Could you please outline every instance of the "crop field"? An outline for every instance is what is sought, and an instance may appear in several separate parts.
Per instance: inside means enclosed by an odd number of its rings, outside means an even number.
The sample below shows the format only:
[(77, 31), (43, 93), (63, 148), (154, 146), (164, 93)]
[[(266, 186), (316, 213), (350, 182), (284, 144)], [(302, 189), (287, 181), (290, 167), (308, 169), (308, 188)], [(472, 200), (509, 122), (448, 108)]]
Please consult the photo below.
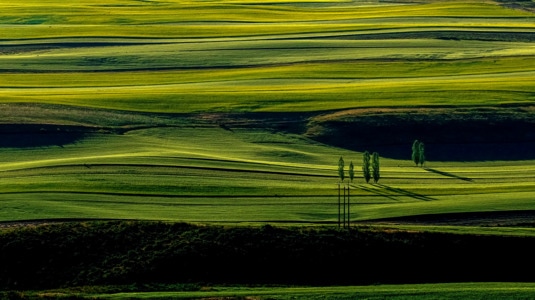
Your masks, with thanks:
[[(535, 5), (533, 1), (508, 1), (254, 0), (197, 1), (193, 0), (92, 0), (81, 2), (60, 0), (11, 2), (0, 0), (0, 233), (31, 222), (82, 220), (142, 220), (224, 225), (339, 226), (339, 180), (337, 166), (340, 157), (355, 166), (355, 180), (344, 179), (350, 190), (350, 219), (356, 227), (374, 226), (410, 232), (432, 232), (517, 237), (535, 237), (535, 104)], [(381, 175), (378, 183), (366, 183), (362, 175), (363, 151), (379, 152)], [(368, 290), (281, 290), (276, 291), (280, 297), (325, 293), (359, 293), (368, 297)], [(426, 164), (420, 168), (411, 159), (411, 144), (417, 139), (426, 142)], [(442, 294), (472, 296), (489, 286), (455, 286)], [(509, 297), (508, 291), (532, 293), (533, 285), (505, 285), (495, 293)], [(138, 297), (191, 297), (187, 292), (166, 294), (146, 294)], [(246, 295), (270, 296), (273, 289), (245, 290)], [(229, 293), (206, 293), (207, 297), (237, 295), (232, 288)], [(400, 297), (413, 292), (409, 285)], [(105, 294), (104, 299), (126, 296)]]
[[(296, 131), (277, 131), (262, 125), (253, 115), (270, 112), (288, 119), (301, 118), (301, 126), (308, 126), (302, 115), (318, 116), (323, 112), (363, 107), (401, 107), (531, 105), (535, 94), (534, 33), (535, 16), (529, 11), (504, 7), (492, 2), (465, 2), (393, 3), (349, 1), (288, 2), (206, 1), (94, 1), (81, 4), (62, 1), (26, 1), (22, 4), (2, 4), (0, 55), (0, 102), (2, 106), (2, 153), (0, 159), (1, 221), (60, 218), (115, 218), (247, 223), (264, 222), (327, 224), (337, 222), (337, 187), (336, 162), (340, 156), (356, 163), (357, 177), (352, 184), (352, 220), (359, 221), (411, 215), (508, 210), (532, 210), (535, 187), (535, 161), (528, 157), (522, 160), (476, 161), (433, 161), (430, 147), (427, 168), (416, 168), (410, 160), (410, 140), (406, 141), (406, 159), (383, 157), (380, 184), (365, 184), (360, 175), (362, 153), (317, 142)], [(245, 121), (230, 129), (217, 118), (238, 112)]]
[[(131, 131), (122, 135), (95, 134), (69, 145), (47, 145), (24, 148), (7, 148), (3, 150), (2, 177), (2, 220), (15, 220), (59, 218), (110, 218), (171, 220), (201, 222), (230, 222), (335, 223), (337, 219), (337, 181), (335, 164), (340, 154), (357, 162), (362, 158), (358, 153), (325, 146), (295, 135), (249, 130), (235, 130), (232, 134), (221, 128), (151, 128)], [(410, 215), (503, 210), (529, 210), (533, 208), (533, 191), (535, 187), (535, 167), (531, 161), (497, 162), (428, 162), (428, 169), (415, 167), (410, 159), (403, 161), (384, 158), (382, 162), (382, 178), (378, 184), (366, 184), (359, 174), (352, 184), (352, 219), (356, 221)]]
[(366, 1), (270, 2), (265, 4), (243, 1), (113, 1), (78, 4), (61, 1), (31, 2), (20, 5), (3, 5), (0, 69), (2, 76), (0, 87), (3, 102), (49, 103), (151, 112), (203, 112), (315, 111), (373, 106), (468, 105), (525, 104), (534, 100), (532, 79), (535, 75), (533, 37), (533, 12), (505, 8), (491, 2), (435, 2), (424, 4), (370, 2)]

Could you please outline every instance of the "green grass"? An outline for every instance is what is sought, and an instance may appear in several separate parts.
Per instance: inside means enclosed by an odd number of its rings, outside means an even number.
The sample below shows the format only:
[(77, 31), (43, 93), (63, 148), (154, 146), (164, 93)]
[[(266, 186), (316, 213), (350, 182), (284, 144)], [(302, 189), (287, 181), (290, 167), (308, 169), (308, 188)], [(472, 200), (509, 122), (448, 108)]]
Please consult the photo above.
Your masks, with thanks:
[[(535, 16), (530, 12), (505, 8), (493, 2), (376, 3), (336, 1), (296, 2), (200, 1), (135, 2), (114, 0), (79, 3), (29, 1), (3, 7), (0, 27), (3, 31), (0, 52), (0, 95), (2, 124), (81, 125), (100, 131), (89, 134), (70, 133), (72, 141), (45, 142), (49, 136), (34, 134), (6, 137), (0, 160), (0, 220), (55, 218), (123, 218), (218, 222), (280, 222), (323, 223), (336, 221), (336, 172), (333, 165), (341, 155), (359, 165), (362, 154), (320, 144), (296, 134), (279, 133), (250, 126), (233, 132), (213, 126), (218, 112), (279, 112), (286, 113), (331, 111), (358, 107), (491, 106), (506, 104), (531, 104), (535, 99), (533, 29)], [(530, 199), (534, 189), (535, 166), (533, 161), (450, 163), (430, 162), (429, 167), (455, 176), (432, 173), (412, 166), (409, 160), (382, 159), (382, 185), (367, 185), (358, 180), (354, 184), (353, 220), (360, 220), (431, 213), (534, 209)], [(19, 145), (24, 138), (40, 141), (28, 147)], [(184, 113), (199, 113), (198, 119)]]
[[(516, 105), (531, 105), (535, 99), (534, 13), (505, 8), (491, 1), (430, 1), (422, 3), (383, 3), (335, 0), (307, 1), (272, 1), (260, 4), (256, 1), (158, 1), (94, 0), (82, 3), (33, 0), (3, 5), (0, 20), (0, 131), (0, 226), (10, 221), (49, 219), (128, 219), (230, 224), (335, 225), (338, 219), (336, 162), (340, 156), (355, 163), (357, 174), (352, 190), (351, 220), (356, 223), (388, 218), (453, 213), (535, 210), (535, 160), (449, 162), (429, 161), (427, 165), (438, 173), (413, 166), (408, 153), (407, 160), (381, 158), (381, 184), (365, 184), (360, 177), (361, 153), (318, 143), (299, 134), (276, 130), (273, 124), (252, 123), (246, 115), (271, 111), (289, 115), (367, 107), (440, 107)], [(187, 299), (219, 297), (253, 297), (257, 299), (488, 299), (527, 299), (535, 293), (533, 283), (453, 283), (445, 284), (326, 287), (216, 287), (196, 292), (104, 293), (79, 294), (67, 291), (21, 292), (29, 297), (79, 296), (94, 299)], [(383, 225), (380, 230), (419, 232), (447, 232), (465, 235), (535, 236), (532, 226), (467, 226)], [(219, 113), (244, 113), (242, 126), (224, 126), (230, 117)], [(84, 126), (83, 132), (65, 126)]]
[(2, 43), (0, 93), (2, 102), (46, 103), (152, 112), (251, 111), (315, 111), (373, 106), (464, 105), (490, 105), (533, 102), (534, 98), (532, 61), (535, 54), (529, 35), (534, 30), (533, 13), (505, 8), (493, 3), (434, 2), (421, 4), (376, 4), (340, 1), (302, 2), (273, 2), (261, 5), (251, 2), (199, 2), (195, 1), (143, 2), (116, 1), (104, 4), (99, 2), (79, 4), (50, 1), (45, 4), (35, 2), (6, 6), (0, 23), (6, 30)]
[(535, 176), (534, 161), (460, 162), (429, 162), (427, 166), (471, 181), (430, 172), (413, 166), (410, 160), (382, 159), (382, 178), (379, 185), (366, 184), (360, 176), (359, 165), (362, 153), (334, 148), (308, 140), (298, 135), (274, 133), (261, 130), (243, 129), (232, 132), (219, 128), (154, 128), (132, 131), (123, 135), (97, 134), (73, 144), (32, 148), (3, 149), (0, 176), (1, 221), (15, 220), (61, 218), (110, 218), (208, 222), (250, 223), (267, 222), (313, 224), (335, 223), (337, 219), (337, 192), (336, 161), (340, 155), (356, 163), (357, 177), (352, 186), (352, 220), (360, 221), (389, 217), (445, 213), (508, 210), (532, 210), (535, 185), (529, 178)]
[[(408, 5), (404, 3), (377, 3), (353, 1), (273, 1), (261, 3), (254, 1), (237, 2), (233, 1), (196, 1), (138, 2), (116, 0), (111, 2), (96, 1), (85, 3), (67, 3), (59, 1), (49, 1), (45, 3), (37, 1), (27, 1), (22, 5), (6, 5), (2, 19), (3, 23), (13, 25), (100, 25), (104, 26), (117, 25), (174, 25), (178, 24), (195, 25), (199, 22), (206, 26), (216, 23), (213, 28), (220, 22), (265, 23), (269, 25), (292, 23), (345, 23), (363, 20), (370, 21), (393, 18), (390, 23), (402, 22), (395, 18), (435, 18), (456, 16), (460, 18), (491, 19), (511, 18), (521, 22), (523, 18), (533, 16), (529, 13), (517, 10), (505, 9), (492, 3), (468, 2), (455, 1), (428, 3), (424, 5)], [(236, 24), (235, 28), (246, 28), (249, 24)], [(496, 26), (484, 22), (476, 23), (489, 27)], [(221, 32), (232, 29), (231, 27), (220, 28)], [(287, 28), (289, 33), (298, 28)], [(102, 30), (101, 26), (93, 29), (93, 31)], [(148, 27), (145, 32), (157, 29)], [(9, 34), (16, 36), (17, 30)], [(129, 31), (128, 26), (122, 30)], [(122, 35), (120, 30), (116, 35)], [(181, 34), (183, 30), (174, 33)], [(43, 37), (36, 32), (36, 36)]]

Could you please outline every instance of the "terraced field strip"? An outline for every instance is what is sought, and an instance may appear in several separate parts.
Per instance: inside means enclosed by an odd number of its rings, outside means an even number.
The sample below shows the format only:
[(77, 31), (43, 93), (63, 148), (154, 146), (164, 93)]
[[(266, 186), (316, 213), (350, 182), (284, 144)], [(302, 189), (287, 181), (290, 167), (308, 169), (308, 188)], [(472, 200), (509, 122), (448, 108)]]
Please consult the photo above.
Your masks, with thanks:
[(61, 104), (155, 112), (244, 111), (302, 111), (339, 109), (353, 107), (415, 105), (490, 105), (508, 103), (524, 103), (533, 101), (533, 45), (534, 15), (528, 12), (503, 8), (494, 3), (460, 2), (409, 4), (376, 4), (340, 1), (302, 2), (272, 2), (262, 5), (251, 2), (208, 2), (186, 1), (145, 3), (122, 1), (77, 4), (52, 1), (46, 4), (48, 14), (43, 14), (43, 4), (36, 2), (6, 6), (0, 25), (3, 39), (0, 43), (0, 101)]
[[(401, 3), (377, 3), (353, 1), (316, 1), (305, 3), (298, 1), (259, 3), (255, 1), (237, 3), (214, 1), (174, 1), (142, 3), (124, 0), (117, 0), (104, 3), (97, 1), (81, 3), (67, 3), (59, 1), (50, 1), (46, 4), (38, 1), (27, 1), (23, 4), (4, 4), (5, 13), (2, 18), (2, 23), (12, 25), (24, 26), (41, 25), (34, 28), (39, 29), (49, 25), (99, 25), (91, 29), (96, 32), (107, 26), (116, 26), (126, 32), (137, 28), (123, 25), (155, 25), (143, 31), (149, 33), (160, 26), (178, 27), (174, 36), (183, 34), (184, 30), (176, 25), (187, 25), (186, 29), (209, 27), (216, 28), (222, 23), (231, 23), (234, 27), (220, 28), (218, 32), (238, 28), (246, 28), (250, 25), (264, 24), (271, 25), (282, 23), (295, 24), (332, 24), (362, 22), (373, 24), (375, 20), (388, 20), (392, 23), (405, 23), (404, 18), (423, 18), (423, 19), (455, 16), (461, 18), (471, 18), (482, 21), (473, 25), (481, 24), (490, 27), (495, 26), (483, 21), (487, 18), (491, 19), (510, 18), (520, 20), (532, 14), (518, 10), (505, 9), (493, 3), (451, 1), (430, 3), (424, 5)], [(16, 38), (18, 32), (14, 30), (8, 38)], [(36, 31), (35, 36), (39, 38), (46, 36)], [(242, 31), (234, 30), (233, 36), (239, 35)], [(291, 32), (297, 30), (288, 26), (287, 31)], [(117, 36), (125, 35), (120, 31), (115, 31)], [(451, 23), (459, 27), (459, 24), (450, 19)], [(61, 37), (69, 33), (56, 33)], [(438, 23), (426, 22), (427, 25)], [(502, 27), (498, 23), (495, 27)], [(53, 32), (53, 28), (48, 29)]]

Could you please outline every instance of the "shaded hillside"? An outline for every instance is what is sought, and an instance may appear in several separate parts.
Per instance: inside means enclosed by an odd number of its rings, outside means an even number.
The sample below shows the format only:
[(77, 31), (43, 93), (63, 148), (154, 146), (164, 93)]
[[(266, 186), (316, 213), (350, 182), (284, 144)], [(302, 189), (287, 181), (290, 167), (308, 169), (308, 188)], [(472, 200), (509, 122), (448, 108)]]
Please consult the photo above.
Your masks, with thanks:
[(498, 160), (522, 160), (535, 159), (535, 106), (404, 108), (367, 108), (324, 112), (246, 113), (215, 113), (169, 114), (142, 113), (64, 106), (38, 106), (41, 110), (22, 105), (2, 105), (5, 117), (0, 125), (0, 147), (37, 147), (75, 143), (92, 134), (121, 134), (137, 129), (159, 127), (219, 127), (230, 132), (237, 128), (255, 129), (304, 135), (309, 138), (326, 144), (358, 151), (377, 151), (384, 157), (399, 159), (410, 159), (412, 142), (416, 139), (425, 142), (428, 161), (475, 161)]
[(329, 144), (358, 151), (379, 151), (382, 156), (400, 159), (410, 159), (412, 142), (416, 139), (424, 141), (430, 160), (442, 161), (505, 160), (535, 159), (535, 120), (534, 107), (504, 107), (492, 108), (439, 108), (359, 109), (335, 112), (318, 116), (311, 119), (306, 135), (313, 139)]
[[(392, 230), (369, 227), (359, 227), (349, 231), (332, 228), (279, 228), (268, 225), (261, 227), (232, 227), (202, 226), (178, 223), (119, 221), (100, 221), (27, 226), (0, 232), (0, 290), (41, 289), (61, 287), (95, 285), (119, 285), (153, 283), (271, 284), (327, 285), (387, 283), (502, 281), (518, 281), (533, 282), (535, 278), (532, 273), (520, 271), (520, 266), (531, 260), (535, 240), (528, 237), (479, 236)], [(499, 249), (495, 245), (508, 245)]]

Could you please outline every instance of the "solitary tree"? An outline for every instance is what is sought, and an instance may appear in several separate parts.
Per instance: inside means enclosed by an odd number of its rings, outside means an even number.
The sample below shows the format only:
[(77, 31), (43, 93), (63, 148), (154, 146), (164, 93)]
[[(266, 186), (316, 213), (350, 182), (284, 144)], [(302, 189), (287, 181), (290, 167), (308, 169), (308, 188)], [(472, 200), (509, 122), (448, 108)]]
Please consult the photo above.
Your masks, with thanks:
[(375, 183), (377, 183), (379, 181), (380, 177), (380, 171), (379, 154), (376, 152), (374, 152), (372, 156), (372, 160), (373, 178)]
[(417, 140), (416, 139), (413, 143), (412, 148), (412, 159), (416, 165), (417, 166), (419, 165), (420, 161), (420, 142)]
[(370, 153), (367, 151), (366, 150), (363, 154), (363, 166), (362, 164), (363, 175), (366, 182), (369, 183), (370, 178), (371, 180), (370, 163), (370, 158), (371, 160)]
[(418, 149), (419, 155), (419, 162), (422, 167), (423, 167), (424, 164), (426, 159), (425, 156), (425, 147), (423, 142), (420, 142), (419, 145), (419, 151)]
[(351, 160), (349, 167), (349, 171), (348, 172), (350, 181), (353, 182), (354, 176), (354, 166)]
[(345, 177), (344, 165), (345, 165), (344, 161), (342, 157), (340, 157), (338, 164), (338, 174), (341, 181), (342, 182), (344, 181)]
[(425, 156), (425, 147), (423, 142), (416, 140), (413, 142), (412, 149), (412, 159), (416, 165), (417, 166), (419, 165), (423, 167), (424, 164), (426, 159)]

